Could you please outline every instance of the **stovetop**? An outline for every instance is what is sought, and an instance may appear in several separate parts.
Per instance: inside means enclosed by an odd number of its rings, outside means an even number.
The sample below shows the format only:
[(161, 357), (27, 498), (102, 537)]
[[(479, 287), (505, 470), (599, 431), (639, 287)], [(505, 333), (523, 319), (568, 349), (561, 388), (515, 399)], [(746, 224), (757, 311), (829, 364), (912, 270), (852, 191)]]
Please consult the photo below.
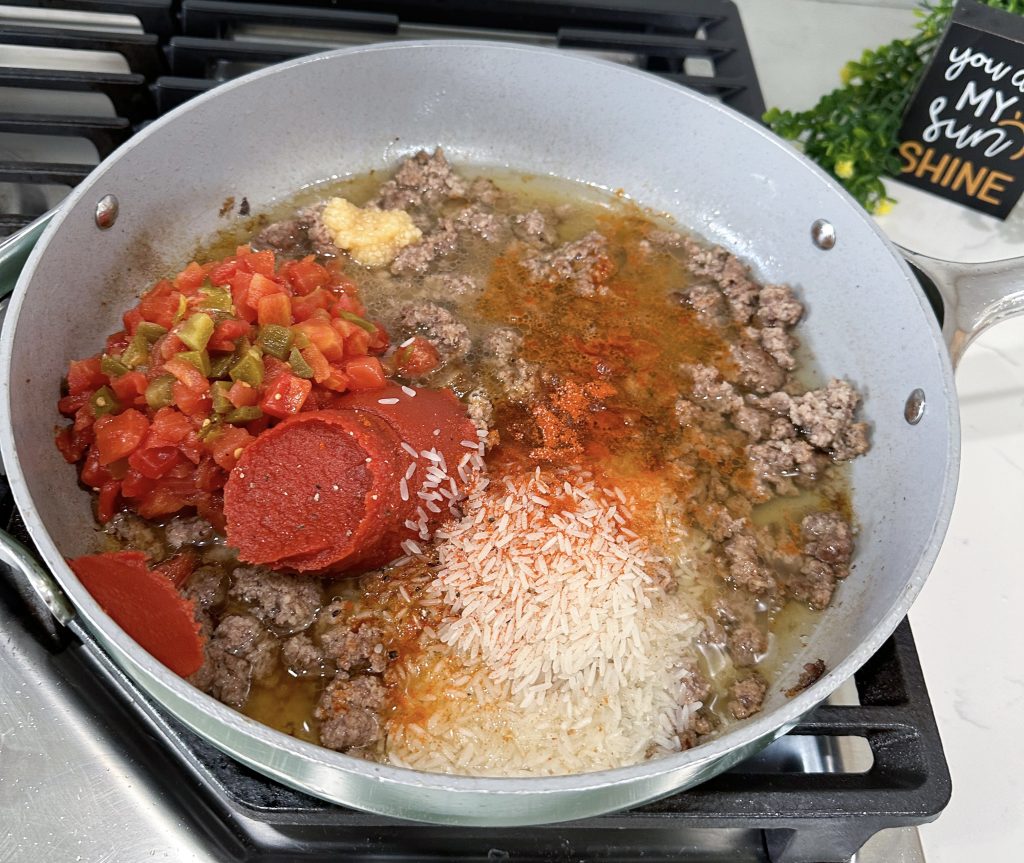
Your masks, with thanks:
[[(130, 683), (77, 625), (60, 631), (13, 577), (0, 581), (0, 700), (10, 711), (0, 722), (0, 811), (21, 813), (16, 830), (0, 842), (0, 859), (56, 859), (293, 860), (360, 859), (577, 860), (845, 861), (872, 835), (857, 860), (921, 860), (914, 830), (895, 829), (935, 818), (949, 798), (949, 777), (909, 626), (906, 622), (846, 687), (761, 754), (694, 790), (624, 813), (542, 828), (486, 830), (431, 827), (368, 815), (319, 801), (273, 783), (227, 758), (166, 716)], [(266, 3), (58, 0), (44, 3), (16, 3), (32, 21), (18, 23), (0, 13), (0, 45), (7, 45), (0, 73), (0, 234), (17, 229), (57, 202), (99, 160), (149, 120), (214, 85), (264, 64), (316, 50), (383, 39), (452, 36), (452, 15), (463, 25), (458, 35), (509, 39), (597, 53), (706, 92), (755, 117), (764, 107), (739, 17), (733, 5), (719, 0), (557, 3), (528, 0), (499, 4), (410, 2), (340, 4), (308, 0), (300, 7)]]

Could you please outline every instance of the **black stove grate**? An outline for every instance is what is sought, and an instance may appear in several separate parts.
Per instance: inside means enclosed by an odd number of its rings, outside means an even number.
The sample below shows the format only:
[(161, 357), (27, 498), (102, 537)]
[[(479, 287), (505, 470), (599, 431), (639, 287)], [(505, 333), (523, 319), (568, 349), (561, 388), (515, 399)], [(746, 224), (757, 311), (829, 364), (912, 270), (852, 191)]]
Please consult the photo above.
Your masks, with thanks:
[[(582, 0), (572, 3), (543, 0), (506, 0), (500, 3), (424, 0), (303, 0), (296, 4), (223, 0), (114, 0), (14, 0), (6, 5), (24, 8), (25, 19), (0, 21), (0, 48), (63, 50), (65, 68), (38, 68), (18, 64), (23, 52), (5, 61), (0, 50), (0, 237), (15, 231), (55, 204), (96, 164), (145, 123), (222, 82), (271, 63), (337, 47), (398, 39), (467, 37), (501, 39), (595, 53), (662, 76), (715, 97), (749, 116), (760, 117), (765, 107), (738, 11), (729, 0)], [(41, 137), (37, 148), (46, 150), (42, 137), (80, 138), (86, 152), (43, 162), (38, 154), (5, 147), (3, 132)], [(92, 114), (75, 109), (63, 115), (25, 113), (17, 93), (66, 93), (70, 104), (84, 94), (101, 94), (106, 100), (88, 102)], [(108, 56), (97, 70), (95, 51)], [(60, 19), (48, 17), (38, 11), (63, 13)]]

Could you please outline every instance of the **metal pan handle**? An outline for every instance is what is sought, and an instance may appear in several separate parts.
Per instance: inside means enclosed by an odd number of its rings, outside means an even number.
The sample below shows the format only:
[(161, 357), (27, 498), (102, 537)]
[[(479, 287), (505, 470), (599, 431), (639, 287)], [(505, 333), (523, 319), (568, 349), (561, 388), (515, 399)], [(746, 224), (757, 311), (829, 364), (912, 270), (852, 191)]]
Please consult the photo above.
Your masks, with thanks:
[(40, 600), (60, 624), (66, 626), (75, 618), (75, 611), (70, 601), (51, 574), (37, 562), (30, 552), (19, 542), (4, 531), (0, 531), (0, 560), (19, 572)]
[(31, 251), (57, 210), (51, 210), (20, 230), (0, 242), (0, 298), (6, 297), (12, 292), (22, 269)]
[(990, 262), (966, 264), (928, 257), (905, 249), (900, 249), (910, 264), (926, 276), (934, 285), (941, 297), (944, 308), (942, 331), (955, 368), (968, 346), (988, 328), (1000, 322), (1024, 313), (1024, 257), (1012, 258)]

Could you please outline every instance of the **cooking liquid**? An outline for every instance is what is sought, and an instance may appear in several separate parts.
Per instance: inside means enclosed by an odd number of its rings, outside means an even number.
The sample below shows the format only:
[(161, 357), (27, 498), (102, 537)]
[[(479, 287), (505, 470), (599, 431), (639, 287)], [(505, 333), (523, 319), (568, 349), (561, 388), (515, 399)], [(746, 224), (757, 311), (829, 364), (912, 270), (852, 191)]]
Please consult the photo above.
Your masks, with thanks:
[[(393, 277), (385, 269), (368, 270), (348, 262), (347, 273), (356, 281), (371, 317), (382, 322), (396, 340), (397, 301), (425, 299), (443, 302), (467, 327), (476, 347), (463, 361), (440, 370), (426, 381), (432, 386), (449, 386), (462, 396), (484, 383), (491, 394), (501, 392), (478, 350), (494, 326), (514, 326), (525, 334), (523, 358), (564, 379), (608, 381), (616, 394), (602, 403), (600, 429), (590, 429), (583, 441), (585, 466), (626, 491), (664, 485), (698, 538), (701, 502), (694, 489), (671, 471), (671, 464), (687, 446), (687, 434), (674, 417), (682, 363), (704, 363), (725, 369), (729, 340), (739, 333), (706, 328), (691, 309), (669, 299), (670, 293), (685, 288), (691, 279), (681, 252), (647, 247), (645, 239), (652, 229), (673, 229), (672, 225), (626, 200), (572, 182), (499, 171), (485, 172), (506, 193), (494, 209), (518, 214), (535, 208), (559, 214), (559, 242), (573, 241), (596, 229), (608, 237), (616, 269), (606, 297), (585, 299), (563, 286), (531, 286), (513, 253), (467, 234), (456, 254), (444, 259), (444, 270), (476, 277), (486, 286), (481, 294), (458, 297), (439, 295), (429, 276)], [(296, 737), (316, 742), (318, 734), (313, 711), (325, 680), (299, 679), (279, 667), (272, 678), (254, 686), (244, 712), (253, 718)], [(297, 209), (337, 195), (362, 205), (387, 176), (373, 173), (308, 188), (263, 214), (220, 234), (214, 242), (196, 251), (197, 260), (227, 255), (265, 224), (290, 216)], [(816, 625), (819, 613), (793, 602), (757, 608), (758, 623), (769, 632), (769, 648), (755, 667), (777, 690), (777, 673), (798, 653)], [(848, 471), (833, 464), (815, 489), (754, 507), (751, 521), (793, 535), (804, 513), (833, 508), (849, 515)], [(487, 457), (492, 472), (535, 463), (530, 454), (542, 441), (530, 405), (499, 399), (493, 407), (501, 442)], [(700, 664), (714, 686), (709, 706), (725, 727), (732, 721), (725, 706), (737, 674), (722, 644), (708, 641), (700, 645)], [(344, 596), (356, 612), (399, 614), (404, 603), (378, 589), (363, 591), (355, 578), (325, 583), (324, 602)], [(414, 705), (424, 697), (424, 675), (411, 674), (405, 683), (392, 682), (392, 708), (405, 723), (419, 720)], [(699, 574), (696, 589), (709, 616), (715, 599), (738, 594), (710, 563)], [(419, 626), (407, 628), (387, 646), (398, 651), (407, 669), (417, 666)], [(732, 454), (710, 466), (724, 476), (749, 472), (743, 450), (744, 436), (737, 432)], [(820, 377), (805, 356), (797, 355), (803, 361), (797, 379), (807, 389), (820, 384)], [(392, 569), (387, 576), (394, 584), (411, 574)], [(415, 608), (406, 610), (407, 623), (416, 617)], [(443, 697), (444, 681), (437, 679), (438, 695)]]

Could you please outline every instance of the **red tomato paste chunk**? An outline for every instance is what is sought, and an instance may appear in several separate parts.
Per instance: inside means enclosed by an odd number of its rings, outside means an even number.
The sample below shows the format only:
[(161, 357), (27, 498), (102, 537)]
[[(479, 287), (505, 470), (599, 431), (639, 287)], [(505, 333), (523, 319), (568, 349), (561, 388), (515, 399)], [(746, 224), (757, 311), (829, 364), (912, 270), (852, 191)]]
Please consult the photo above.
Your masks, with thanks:
[(183, 678), (199, 670), (204, 658), (203, 642), (193, 603), (180, 596), (169, 577), (147, 568), (145, 555), (140, 552), (118, 552), (84, 556), (69, 560), (69, 565), (98, 604), (137, 642), (155, 658)]

